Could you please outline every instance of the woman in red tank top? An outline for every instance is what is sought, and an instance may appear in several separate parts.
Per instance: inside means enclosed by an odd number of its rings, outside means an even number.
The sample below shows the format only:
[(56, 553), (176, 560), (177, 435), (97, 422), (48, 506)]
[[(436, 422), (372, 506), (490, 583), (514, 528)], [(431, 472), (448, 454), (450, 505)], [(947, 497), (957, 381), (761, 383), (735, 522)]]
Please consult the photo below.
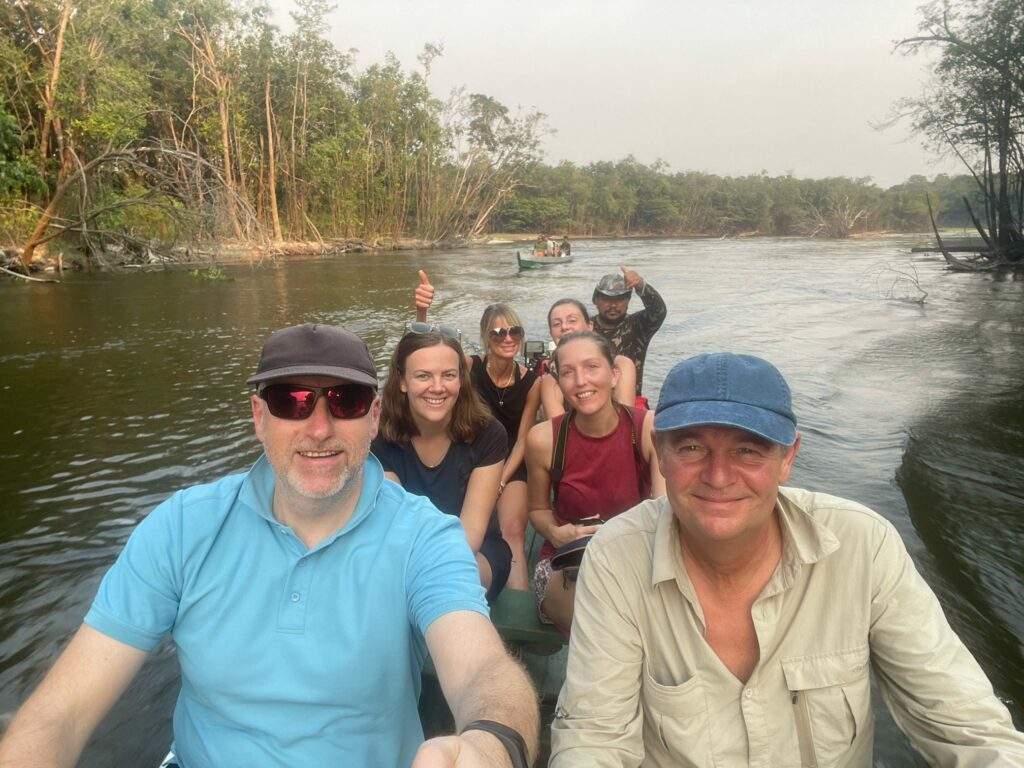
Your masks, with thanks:
[[(550, 559), (556, 548), (597, 531), (598, 525), (580, 522), (599, 518), (603, 522), (648, 498), (665, 494), (653, 444), (653, 412), (641, 412), (615, 403), (612, 394), (619, 377), (608, 341), (589, 330), (563, 335), (551, 363), (569, 412), (532, 427), (527, 438), (528, 481), (531, 523), (546, 540), (533, 578), (540, 620), (553, 623), (566, 634), (571, 624), (575, 582), (564, 578), (564, 572), (551, 573)], [(552, 465), (561, 430), (565, 432), (564, 459), (559, 466)], [(567, 430), (563, 429), (563, 419), (570, 419)]]

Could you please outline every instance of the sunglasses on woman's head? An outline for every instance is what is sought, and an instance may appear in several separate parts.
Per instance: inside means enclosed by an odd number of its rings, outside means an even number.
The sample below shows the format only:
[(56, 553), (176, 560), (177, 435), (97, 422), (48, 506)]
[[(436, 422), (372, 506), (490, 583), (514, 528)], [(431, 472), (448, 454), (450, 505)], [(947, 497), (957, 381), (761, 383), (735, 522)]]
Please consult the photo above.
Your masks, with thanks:
[(493, 340), (504, 340), (507, 336), (515, 340), (521, 340), (524, 336), (524, 327), (516, 325), (510, 327), (494, 328), (489, 331), (490, 338)]
[(267, 404), (267, 408), (274, 417), (287, 420), (305, 420), (312, 414), (317, 402), (322, 395), (325, 399), (329, 413), (336, 419), (347, 420), (361, 418), (369, 412), (376, 395), (375, 388), (362, 384), (344, 383), (326, 387), (314, 387), (288, 383), (274, 383), (263, 386), (257, 394)]
[(443, 337), (455, 340), (461, 343), (462, 335), (461, 331), (451, 326), (440, 324), (433, 324), (418, 321), (405, 324), (405, 329), (406, 333), (412, 333), (418, 335), (425, 335), (433, 333), (439, 334)]

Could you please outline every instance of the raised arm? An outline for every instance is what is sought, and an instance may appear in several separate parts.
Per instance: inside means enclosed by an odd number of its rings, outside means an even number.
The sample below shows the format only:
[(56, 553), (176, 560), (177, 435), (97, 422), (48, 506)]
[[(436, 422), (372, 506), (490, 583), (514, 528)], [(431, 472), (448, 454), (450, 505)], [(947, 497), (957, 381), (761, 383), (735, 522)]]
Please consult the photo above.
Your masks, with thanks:
[(635, 315), (633, 321), (639, 326), (643, 334), (649, 339), (660, 328), (667, 316), (667, 307), (663, 299), (657, 291), (651, 286), (635, 271), (622, 266), (620, 268), (623, 273), (626, 285), (634, 289), (643, 303), (644, 309)]
[(966, 768), (997, 766), (1024, 767), (1024, 735), (1015, 729), (1005, 706), (999, 701), (983, 671), (948, 623), (935, 596), (915, 568), (896, 530), (888, 526), (873, 560), (874, 585), (870, 639), (871, 657), (880, 688), (897, 724), (930, 764)]
[(461, 731), (465, 726), (477, 720), (490, 720), (511, 728), (523, 737), (528, 751), (528, 764), (532, 765), (538, 750), (539, 717), (537, 696), (528, 677), (521, 667), (509, 657), (493, 625), (482, 615), (468, 611), (456, 611), (441, 616), (428, 627), (425, 637), (443, 692), (452, 712), (459, 736), (433, 738), (422, 745), (413, 763), (413, 768), (472, 768), (483, 767), (506, 768), (512, 765), (507, 750), (495, 736), (480, 730)]
[(39, 686), (19, 710), (0, 744), (0, 768), (61, 768), (74, 766), (90, 735), (123, 692), (144, 662), (148, 653), (108, 637), (87, 625), (82, 625)]

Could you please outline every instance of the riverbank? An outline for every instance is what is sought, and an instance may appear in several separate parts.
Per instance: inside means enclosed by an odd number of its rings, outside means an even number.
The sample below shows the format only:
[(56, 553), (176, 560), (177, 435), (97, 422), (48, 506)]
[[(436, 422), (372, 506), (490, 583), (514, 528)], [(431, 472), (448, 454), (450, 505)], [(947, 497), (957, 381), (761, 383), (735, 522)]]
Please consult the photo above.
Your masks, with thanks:
[[(168, 247), (159, 245), (143, 248), (112, 245), (102, 250), (92, 252), (87, 259), (80, 249), (37, 248), (28, 274), (60, 274), (66, 269), (79, 270), (157, 269), (171, 266), (192, 267), (249, 264), (328, 257), (349, 253), (370, 253), (381, 254), (421, 250), (456, 249), (482, 245), (530, 246), (538, 239), (539, 233), (490, 233), (467, 239), (437, 241), (409, 238), (378, 237), (323, 241), (288, 241), (261, 245), (230, 242)], [(628, 235), (568, 233), (571, 242), (596, 242), (616, 240), (686, 240), (757, 239), (779, 236), (753, 231), (726, 235), (699, 233), (636, 233)], [(878, 240), (887, 238), (918, 236), (930, 244), (933, 236), (927, 232), (896, 232), (879, 230), (853, 233), (850, 240)], [(0, 268), (21, 274), (25, 273), (20, 260), (21, 249), (15, 246), (0, 246)], [(958, 237), (966, 234), (966, 230), (946, 230), (942, 236)], [(795, 240), (809, 240), (814, 238), (791, 236)]]

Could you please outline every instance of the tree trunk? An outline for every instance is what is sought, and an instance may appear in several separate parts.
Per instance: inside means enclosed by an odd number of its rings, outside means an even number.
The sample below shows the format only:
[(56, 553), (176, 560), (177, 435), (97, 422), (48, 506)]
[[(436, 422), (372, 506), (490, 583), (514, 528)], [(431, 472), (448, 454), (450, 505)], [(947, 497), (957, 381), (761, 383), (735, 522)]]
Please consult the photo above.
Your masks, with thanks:
[(48, 149), (49, 134), (54, 120), (54, 107), (57, 89), (59, 81), (65, 33), (72, 8), (70, 0), (64, 0), (58, 31), (49, 81), (44, 91), (45, 111), (44, 119), (40, 134), (39, 148), (41, 165), (45, 165)]
[(277, 204), (276, 169), (276, 161), (274, 143), (274, 122), (270, 90), (270, 78), (268, 73), (265, 79), (265, 101), (268, 153), (269, 199), (274, 239), (277, 243), (283, 241)]

